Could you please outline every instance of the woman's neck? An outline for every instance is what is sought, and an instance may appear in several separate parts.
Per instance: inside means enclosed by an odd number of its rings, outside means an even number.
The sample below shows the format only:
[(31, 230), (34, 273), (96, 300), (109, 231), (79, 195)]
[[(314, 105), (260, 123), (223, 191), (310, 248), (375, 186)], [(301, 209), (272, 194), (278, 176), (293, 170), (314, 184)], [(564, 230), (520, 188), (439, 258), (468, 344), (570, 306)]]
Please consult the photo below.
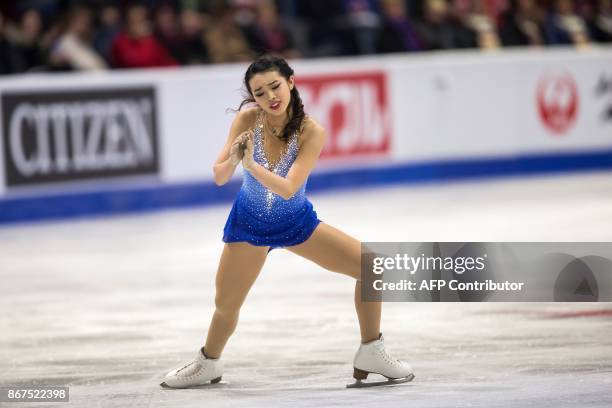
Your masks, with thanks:
[(266, 113), (266, 118), (268, 122), (271, 126), (276, 127), (276, 128), (284, 126), (287, 121), (288, 115), (286, 114), (282, 115), (282, 117), (278, 117), (267, 114)]
[(285, 111), (283, 115), (271, 115), (266, 112), (265, 115), (266, 119), (270, 125), (276, 128), (282, 127), (285, 126), (288, 121), (291, 114), (290, 108)]

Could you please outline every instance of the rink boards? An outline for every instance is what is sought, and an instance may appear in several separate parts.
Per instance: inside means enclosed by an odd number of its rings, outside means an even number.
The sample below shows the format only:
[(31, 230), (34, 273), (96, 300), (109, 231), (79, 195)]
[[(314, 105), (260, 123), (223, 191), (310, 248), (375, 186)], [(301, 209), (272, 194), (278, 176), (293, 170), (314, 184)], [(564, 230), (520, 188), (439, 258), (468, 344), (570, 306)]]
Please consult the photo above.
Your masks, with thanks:
[[(607, 48), (579, 51), (565, 49), (551, 50), (507, 51), (500, 53), (459, 52), (416, 55), (327, 59), (293, 62), (298, 85), (307, 112), (327, 129), (328, 139), (318, 167), (309, 180), (308, 189), (314, 191), (398, 182), (427, 182), (472, 177), (481, 177), (612, 168), (612, 50)], [(212, 165), (225, 140), (234, 114), (227, 109), (236, 108), (241, 100), (240, 88), (246, 64), (238, 64), (179, 69), (119, 71), (105, 73), (37, 74), (0, 78), (0, 223), (228, 202), (235, 194), (240, 182), (240, 168), (230, 184), (217, 188), (212, 179)]]

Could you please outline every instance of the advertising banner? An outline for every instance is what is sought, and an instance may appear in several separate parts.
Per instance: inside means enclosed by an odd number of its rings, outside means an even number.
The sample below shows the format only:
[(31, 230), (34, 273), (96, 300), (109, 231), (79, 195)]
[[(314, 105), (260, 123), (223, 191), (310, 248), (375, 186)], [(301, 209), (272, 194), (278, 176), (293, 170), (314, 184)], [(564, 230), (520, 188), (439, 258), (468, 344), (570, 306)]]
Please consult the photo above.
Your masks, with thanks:
[(139, 175), (157, 175), (160, 167), (160, 158), (158, 137), (156, 99), (153, 87), (92, 90), (79, 88), (64, 91), (6, 92), (1, 95), (2, 105), (3, 162), (6, 186), (10, 188), (25, 185), (41, 184), (65, 181)]
[[(604, 49), (581, 53), (568, 50), (520, 51), (489, 54), (466, 52), (292, 61), (305, 111), (325, 129), (327, 141), (308, 183), (309, 191), (387, 183), (437, 180), (612, 168), (612, 51)], [(245, 92), (242, 80), (247, 63), (217, 66), (114, 72), (95, 75), (85, 73), (21, 76), (0, 79), (0, 221), (69, 213), (43, 204), (51, 194), (61, 204), (61, 196), (70, 192), (73, 205), (83, 192), (99, 192), (101, 196), (85, 197), (79, 205), (82, 211), (121, 211), (117, 203), (146, 208), (214, 203), (233, 197), (243, 172), (239, 165), (229, 186), (220, 188), (213, 183), (213, 165), (229, 135), (229, 129)], [(150, 202), (138, 199), (144, 188), (151, 196)]]

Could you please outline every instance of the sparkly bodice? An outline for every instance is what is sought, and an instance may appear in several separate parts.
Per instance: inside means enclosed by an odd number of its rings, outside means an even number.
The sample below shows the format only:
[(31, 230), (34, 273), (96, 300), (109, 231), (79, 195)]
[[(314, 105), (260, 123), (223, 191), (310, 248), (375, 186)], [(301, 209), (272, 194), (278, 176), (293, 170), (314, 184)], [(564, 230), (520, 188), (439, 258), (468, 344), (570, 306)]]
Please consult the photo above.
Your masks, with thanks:
[[(239, 199), (243, 200), (247, 210), (253, 215), (263, 220), (274, 222), (281, 219), (288, 214), (301, 210), (306, 200), (305, 191), (306, 181), (290, 199), (286, 200), (273, 192), (263, 185), (247, 171), (245, 171), (242, 185), (239, 194)], [(270, 163), (264, 148), (263, 137), (263, 111), (259, 110), (253, 131), (254, 139), (253, 153), (255, 162), (267, 169), (282, 177), (286, 177), (289, 170), (298, 155), (298, 136), (297, 132), (292, 135), (282, 152), (277, 163)]]

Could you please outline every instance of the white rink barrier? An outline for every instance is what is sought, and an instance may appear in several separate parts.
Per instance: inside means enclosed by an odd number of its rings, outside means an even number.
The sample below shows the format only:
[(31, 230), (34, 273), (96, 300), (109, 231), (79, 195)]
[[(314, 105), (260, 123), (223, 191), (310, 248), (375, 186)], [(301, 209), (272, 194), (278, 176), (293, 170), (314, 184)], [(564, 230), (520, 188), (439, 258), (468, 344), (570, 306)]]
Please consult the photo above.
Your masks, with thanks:
[[(327, 129), (328, 139), (319, 164), (309, 181), (309, 191), (397, 182), (418, 182), (612, 167), (612, 47), (577, 52), (569, 49), (516, 50), (493, 53), (468, 52), (296, 61), (292, 62), (306, 111)], [(239, 106), (245, 63), (193, 68), (36, 75), (0, 77), (0, 222), (8, 222), (197, 205), (231, 200), (239, 185), (240, 170), (229, 185), (217, 188), (212, 181), (212, 165), (225, 140), (234, 114), (226, 109)]]

